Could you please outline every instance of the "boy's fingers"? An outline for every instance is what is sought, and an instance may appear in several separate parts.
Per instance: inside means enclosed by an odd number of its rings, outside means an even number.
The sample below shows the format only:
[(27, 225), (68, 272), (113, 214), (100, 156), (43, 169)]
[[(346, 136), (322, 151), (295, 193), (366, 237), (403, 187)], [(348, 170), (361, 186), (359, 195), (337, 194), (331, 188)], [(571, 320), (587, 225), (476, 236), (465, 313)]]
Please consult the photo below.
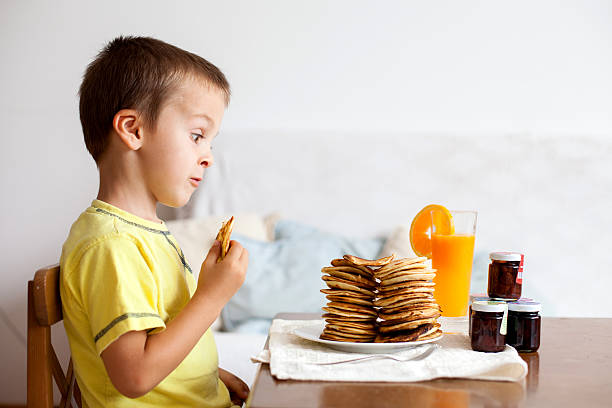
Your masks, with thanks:
[(242, 246), (238, 241), (232, 240), (230, 242), (228, 251), (225, 257), (225, 258), (229, 258), (233, 260), (238, 260), (244, 251), (244, 250)]
[(245, 249), (244, 248), (240, 256), (239, 261), (248, 265), (249, 255), (248, 251)]
[(215, 240), (208, 253), (204, 261), (204, 263), (215, 263), (217, 259), (220, 255), (221, 249), (221, 245), (220, 241), (216, 240)]

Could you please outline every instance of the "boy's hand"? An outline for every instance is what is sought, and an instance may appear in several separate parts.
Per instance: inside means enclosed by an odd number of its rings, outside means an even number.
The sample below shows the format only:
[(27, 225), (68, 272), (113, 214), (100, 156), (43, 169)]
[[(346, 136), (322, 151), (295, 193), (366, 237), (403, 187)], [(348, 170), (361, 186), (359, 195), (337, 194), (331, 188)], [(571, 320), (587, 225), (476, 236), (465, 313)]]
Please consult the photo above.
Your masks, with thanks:
[(217, 262), (221, 252), (221, 242), (215, 241), (201, 267), (198, 282), (198, 286), (196, 292), (205, 293), (208, 298), (216, 299), (221, 302), (221, 307), (228, 301), (240, 287), (245, 280), (248, 263), (248, 252), (239, 242), (232, 240), (230, 243), (229, 250), (224, 258), (221, 262)]
[(241, 379), (230, 372), (223, 369), (219, 367), (219, 377), (227, 387), (230, 394), (230, 398), (233, 404), (240, 406), (242, 406), (243, 402), (247, 399), (250, 391), (248, 385), (241, 380)]

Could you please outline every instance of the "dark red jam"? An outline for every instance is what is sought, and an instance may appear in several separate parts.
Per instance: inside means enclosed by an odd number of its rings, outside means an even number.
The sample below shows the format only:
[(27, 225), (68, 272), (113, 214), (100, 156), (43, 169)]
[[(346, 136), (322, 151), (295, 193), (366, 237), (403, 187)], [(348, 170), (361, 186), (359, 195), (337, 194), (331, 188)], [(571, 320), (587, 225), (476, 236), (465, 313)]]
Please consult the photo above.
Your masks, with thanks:
[(482, 302), (475, 302), (472, 306), (470, 329), (471, 335), (471, 346), (474, 351), (495, 352), (503, 351), (505, 348), (506, 335), (505, 334), (505, 327), (503, 327), (504, 311), (499, 309), (504, 307), (501, 304), (497, 311), (485, 311), (475, 310), (479, 308), (476, 304)]
[(517, 253), (490, 253), (491, 263), (489, 264), (488, 285), (488, 296), (492, 298), (508, 300), (516, 300), (521, 297), (522, 287), (522, 255)]
[(513, 347), (520, 352), (534, 352), (538, 350), (540, 345), (541, 329), (541, 317), (539, 313), (541, 306), (538, 302), (516, 302), (516, 304), (508, 303), (509, 310), (508, 319), (508, 330), (506, 338), (506, 343)]

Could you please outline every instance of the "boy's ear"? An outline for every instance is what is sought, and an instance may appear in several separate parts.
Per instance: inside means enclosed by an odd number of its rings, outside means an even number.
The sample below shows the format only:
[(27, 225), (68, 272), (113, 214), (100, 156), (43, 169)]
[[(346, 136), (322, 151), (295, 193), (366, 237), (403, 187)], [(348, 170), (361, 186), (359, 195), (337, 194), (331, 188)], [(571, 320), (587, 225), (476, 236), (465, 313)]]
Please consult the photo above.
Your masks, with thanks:
[(143, 140), (142, 135), (142, 124), (141, 115), (136, 110), (130, 109), (122, 109), (116, 113), (113, 119), (113, 128), (123, 143), (132, 150), (138, 150), (142, 145)]

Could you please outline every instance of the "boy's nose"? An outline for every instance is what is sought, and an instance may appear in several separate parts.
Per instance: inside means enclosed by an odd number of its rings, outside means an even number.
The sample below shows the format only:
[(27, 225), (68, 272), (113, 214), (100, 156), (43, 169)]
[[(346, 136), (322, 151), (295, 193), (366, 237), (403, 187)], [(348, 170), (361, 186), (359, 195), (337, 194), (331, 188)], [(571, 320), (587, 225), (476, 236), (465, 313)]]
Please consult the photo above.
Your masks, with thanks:
[(206, 155), (201, 159), (200, 164), (202, 166), (205, 168), (212, 166), (214, 159), (213, 155), (210, 153)]

